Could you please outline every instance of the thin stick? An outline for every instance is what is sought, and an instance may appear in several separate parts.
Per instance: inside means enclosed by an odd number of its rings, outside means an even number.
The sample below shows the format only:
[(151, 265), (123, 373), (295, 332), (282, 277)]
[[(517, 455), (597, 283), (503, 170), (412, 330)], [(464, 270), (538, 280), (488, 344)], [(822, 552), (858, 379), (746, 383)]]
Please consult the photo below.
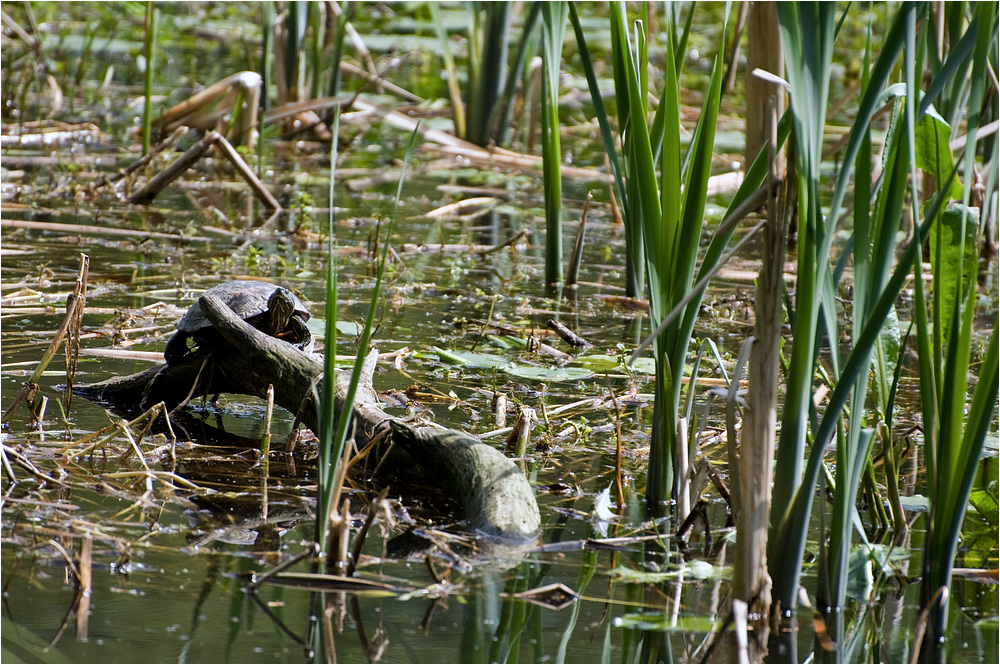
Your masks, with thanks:
[(250, 187), (254, 193), (268, 209), (278, 211), (283, 209), (278, 201), (257, 177), (232, 145), (223, 136), (216, 134), (215, 146), (233, 165)]
[(274, 402), (274, 388), (273, 384), (269, 384), (266, 395), (266, 408), (264, 426), (264, 434), (261, 441), (261, 453), (262, 459), (266, 459), (270, 450), (271, 434), (271, 430)]
[(388, 494), (389, 487), (385, 487), (380, 493), (376, 500), (370, 503), (368, 509), (366, 519), (360, 531), (357, 533), (351, 555), (347, 563), (346, 576), (350, 577), (354, 575), (361, 553), (364, 544), (373, 522), (376, 515), (378, 505), (385, 500)]
[(548, 319), (546, 323), (547, 327), (556, 332), (562, 339), (575, 348), (590, 348), (592, 345), (583, 338), (563, 324), (553, 319)]
[(81, 548), (79, 560), (79, 603), (76, 609), (77, 639), (85, 642), (88, 638), (88, 629), (92, 583), (92, 564), (93, 536), (89, 532), (81, 539)]
[(159, 232), (151, 232), (138, 230), (122, 229), (85, 225), (23, 220), (14, 220), (2, 219), (0, 223), (0, 227), (7, 228), (20, 228), (34, 230), (48, 231), (73, 235), (86, 235), (136, 238), (142, 240), (152, 239), (174, 241), (180, 243), (187, 243), (194, 242), (209, 243), (216, 242), (215, 239), (204, 237), (184, 236)]

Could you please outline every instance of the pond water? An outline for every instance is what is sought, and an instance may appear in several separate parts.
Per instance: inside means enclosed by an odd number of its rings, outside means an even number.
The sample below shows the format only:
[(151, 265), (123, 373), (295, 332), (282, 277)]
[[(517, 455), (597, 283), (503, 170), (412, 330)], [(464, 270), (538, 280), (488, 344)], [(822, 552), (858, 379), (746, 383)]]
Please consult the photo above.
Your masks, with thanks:
[[(536, 490), (544, 527), (538, 544), (502, 557), (470, 553), (452, 539), (462, 531), (461, 516), (447, 499), (425, 488), (393, 487), (364, 545), (358, 574), (394, 586), (394, 594), (330, 594), (331, 621), (309, 591), (266, 585), (255, 595), (246, 591), (251, 576), (307, 549), (314, 535), (316, 460), (308, 439), (285, 454), (292, 414), (276, 413), (268, 464), (261, 464), (259, 448), (265, 409), (260, 399), (231, 395), (191, 407), (176, 420), (177, 444), (159, 429), (134, 446), (121, 432), (88, 449), (86, 438), (116, 420), (104, 408), (76, 396), (64, 412), (62, 350), (39, 382), (49, 404), (41, 426), (20, 406), (2, 429), (3, 442), (52, 478), (41, 482), (15, 465), (18, 482), (3, 481), (3, 660), (89, 662), (300, 662), (311, 659), (314, 632), (330, 625), (340, 662), (611, 662), (663, 660), (733, 662), (732, 635), (714, 640), (726, 613), (732, 532), (724, 500), (706, 485), (706, 521), (683, 554), (649, 539), (643, 501), (653, 383), (646, 364), (630, 375), (616, 361), (648, 332), (648, 317), (624, 298), (624, 236), (611, 214), (606, 183), (580, 178), (565, 180), (567, 257), (587, 193), (592, 193), (579, 288), (552, 292), (543, 285), (544, 217), (539, 170), (478, 165), (427, 146), (418, 152), (402, 194), (374, 344), (383, 353), (401, 351), (399, 363), (382, 362), (374, 382), (394, 414), (416, 414), (479, 435), (492, 432), (491, 395), (498, 390), (545, 417), (520, 464)], [(129, 20), (92, 47), (118, 68), (110, 85), (101, 86), (105, 70), (86, 70), (65, 119), (93, 120), (103, 134), (92, 143), (4, 151), (3, 218), (81, 225), (71, 232), (2, 227), (2, 396), (7, 408), (60, 325), (82, 252), (90, 257), (90, 271), (76, 382), (93, 382), (146, 369), (151, 361), (140, 354), (92, 355), (98, 349), (161, 353), (176, 320), (203, 290), (235, 277), (268, 279), (296, 291), (314, 314), (313, 331), (322, 331), (330, 146), (307, 136), (266, 139), (262, 179), (289, 210), (271, 219), (221, 159), (205, 160), (148, 206), (125, 205), (109, 186), (85, 188), (134, 161), (139, 46), (142, 23)], [(389, 216), (407, 133), (366, 117), (344, 116), (335, 202), (339, 259), (338, 356), (354, 355), (354, 324), (362, 321), (373, 290), (372, 241)], [(174, 103), (187, 96), (191, 82), (212, 82), (242, 68), (245, 40), (259, 40), (259, 31), (233, 18), (237, 8), (162, 9), (177, 36), (167, 49), (157, 91)], [(854, 661), (907, 659), (920, 613), (918, 576), (924, 526), (917, 500), (913, 529), (896, 552), (898, 575), (852, 594), (858, 638)], [(730, 364), (751, 328), (755, 250), (750, 247), (732, 272), (714, 282), (695, 335), (714, 341)], [(954, 662), (998, 662), (997, 585), (957, 577), (952, 596)], [(720, 371), (703, 363), (695, 404), (703, 422), (700, 449), (724, 475), (726, 468), (722, 407), (707, 394)], [(973, 525), (962, 549), (970, 567), (996, 567), (995, 529)], [(624, 457), (626, 507), (620, 517), (604, 519), (602, 492), (613, 486), (618, 426)], [(484, 329), (485, 320), (511, 327), (514, 338), (537, 334), (570, 356), (560, 363)], [(81, 55), (91, 28), (54, 13), (60, 52)], [(558, 582), (580, 597), (558, 610), (516, 596)], [(579, 131), (569, 147), (578, 166), (601, 167), (599, 136)], [(394, 539), (409, 523), (440, 544), (430, 555), (398, 553), (407, 543)], [(574, 351), (545, 329), (554, 317), (594, 344), (588, 351)], [(357, 480), (349, 494), (353, 526), (360, 528), (374, 493)], [(4, 113), (4, 127), (42, 116), (49, 101), (33, 87), (19, 119)], [(561, 414), (557, 407), (610, 394), (627, 397), (618, 425), (614, 410), (590, 403)], [(474, 195), (492, 198), (482, 209), (453, 216), (431, 212)], [(919, 448), (902, 471), (904, 494), (921, 494)], [(800, 661), (813, 651), (811, 610), (799, 613)], [(428, 54), (417, 50), (400, 65), (402, 82), (427, 69)], [(78, 599), (74, 569), (90, 561), (91, 592)], [(434, 349), (478, 353), (466, 365), (454, 365)], [(358, 30), (376, 33), (388, 19), (374, 13)], [(721, 164), (738, 159), (736, 145), (718, 150)], [(500, 245), (526, 231), (516, 245), (488, 253), (473, 251)], [(204, 37), (217, 23), (229, 31), (224, 41)], [(727, 200), (720, 195), (708, 207), (716, 222)], [(147, 481), (145, 464), (167, 476)], [(739, 119), (726, 117), (725, 128), (739, 130)], [(485, 438), (501, 449), (506, 435)]]

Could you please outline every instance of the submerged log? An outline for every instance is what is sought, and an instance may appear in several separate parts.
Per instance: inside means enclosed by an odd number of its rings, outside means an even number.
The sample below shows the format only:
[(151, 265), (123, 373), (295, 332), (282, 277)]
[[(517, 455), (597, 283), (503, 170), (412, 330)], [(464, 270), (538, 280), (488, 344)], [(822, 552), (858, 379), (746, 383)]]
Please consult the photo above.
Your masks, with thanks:
[[(132, 375), (73, 387), (74, 393), (130, 412), (162, 401), (171, 409), (189, 399), (225, 392), (264, 397), (269, 385), (274, 385), (275, 403), (298, 415), (306, 426), (317, 432), (317, 417), (313, 394), (321, 391), (322, 364), (314, 357), (277, 338), (271, 337), (247, 324), (216, 297), (203, 294), (198, 303), (227, 343), (213, 349), (190, 352), (181, 363), (154, 367)], [(380, 436), (386, 440), (378, 446), (403, 455), (392, 462), (397, 475), (431, 480), (461, 504), (471, 527), (482, 535), (505, 541), (528, 541), (536, 536), (541, 522), (533, 490), (519, 467), (499, 451), (464, 432), (428, 426), (416, 427), (383, 411), (371, 383), (378, 354), (374, 350), (367, 356), (350, 416), (354, 419), (352, 430), (358, 449)], [(338, 371), (335, 381), (337, 414), (341, 416), (351, 372)]]

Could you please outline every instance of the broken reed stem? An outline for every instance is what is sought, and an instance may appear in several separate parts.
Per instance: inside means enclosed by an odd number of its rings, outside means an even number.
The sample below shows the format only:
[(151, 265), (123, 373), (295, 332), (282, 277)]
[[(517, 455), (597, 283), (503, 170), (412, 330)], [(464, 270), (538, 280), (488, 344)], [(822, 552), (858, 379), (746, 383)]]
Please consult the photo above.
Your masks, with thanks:
[(507, 394), (500, 392), (494, 392), (491, 402), (491, 408), (494, 428), (503, 428), (506, 422), (507, 408)]
[(144, 204), (149, 202), (167, 186), (196, 163), (220, 136), (216, 131), (210, 131), (177, 159), (169, 165), (162, 171), (152, 178), (139, 190), (128, 197), (127, 202), (131, 204)]
[(525, 457), (531, 430), (536, 416), (534, 409), (526, 406), (521, 406), (518, 415), (517, 419), (506, 442), (507, 446), (515, 446), (515, 457)]
[(78, 596), (79, 600), (76, 609), (77, 637), (78, 641), (86, 641), (88, 637), (88, 631), (91, 593), (92, 589), (92, 562), (93, 538), (92, 534), (88, 533), (81, 538), (81, 548), (79, 562), (79, 587)]
[(227, 158), (265, 207), (271, 210), (282, 210), (281, 206), (275, 197), (268, 190), (225, 137), (213, 130), (209, 132), (177, 159), (150, 180), (138, 191), (128, 197), (127, 202), (131, 204), (145, 204), (150, 202), (166, 187), (194, 165), (214, 145)]
[(590, 348), (592, 345), (583, 338), (563, 324), (553, 319), (548, 319), (546, 323), (547, 327), (557, 333), (558, 336), (575, 348)]
[(17, 395), (12, 403), (4, 412), (0, 418), (0, 422), (7, 422), (18, 405), (25, 399), (29, 399), (29, 405), (38, 389), (38, 382), (54, 356), (60, 345), (75, 323), (77, 327), (76, 334), (79, 335), (79, 321), (86, 303), (85, 291), (89, 269), (89, 257), (85, 254), (81, 254), (81, 262), (75, 291), (67, 299), (66, 314), (52, 341), (40, 360), (39, 364)]
[(678, 488), (677, 499), (679, 516), (686, 516), (690, 514), (692, 508), (691, 493), (691, 467), (688, 452), (687, 417), (678, 417), (676, 428), (676, 452), (675, 450), (678, 478)]
[(269, 466), (269, 457), (271, 438), (271, 431), (274, 402), (274, 388), (273, 384), (269, 384), (266, 396), (266, 408), (264, 426), (264, 433), (261, 441), (260, 456), (260, 472), (261, 490), (262, 518), (266, 520), (268, 516), (268, 488)]
[(152, 147), (146, 155), (125, 168), (112, 175), (103, 175), (97, 180), (90, 184), (87, 189), (92, 192), (99, 188), (117, 181), (131, 174), (149, 164), (154, 157), (168, 148), (173, 148), (186, 133), (188, 128), (183, 126), (178, 128), (165, 139), (159, 142), (156, 146)]
[(340, 501), (347, 470), (350, 464), (350, 458), (354, 445), (354, 438), (353, 433), (343, 447), (342, 458), (336, 469), (333, 480), (334, 487), (330, 500), (330, 525), (327, 546), (327, 559), (326, 564), (327, 572), (339, 575), (344, 575), (346, 569), (349, 537), (349, 499), (344, 499), (342, 510), (338, 511), (337, 506)]
[(583, 206), (581, 216), (581, 220), (577, 232), (572, 253), (565, 285), (568, 288), (575, 289), (578, 285), (577, 283), (581, 264), (587, 218), (590, 204), (593, 198), (593, 192), (588, 192), (587, 197)]
[(69, 339), (65, 346), (66, 372), (65, 410), (68, 415), (71, 406), (73, 381), (78, 364), (80, 345), (80, 336), (83, 316), (86, 305), (87, 282), (89, 271), (89, 257), (81, 253), (81, 263), (74, 291), (67, 299), (67, 317), (69, 321), (68, 335)]
[(230, 161), (265, 207), (271, 210), (281, 210), (282, 206), (254, 173), (228, 140), (216, 133), (216, 147)]
[(270, 449), (271, 435), (271, 430), (274, 402), (274, 388), (273, 384), (269, 384), (266, 395), (266, 408), (264, 426), (264, 433), (261, 442), (261, 446), (260, 450), (261, 454), (262, 462), (266, 462), (267, 457)]
[(526, 239), (528, 234), (527, 230), (523, 229), (512, 236), (504, 242), (476, 252), (482, 259), (491, 254), (508, 247), (512, 247), (516, 245), (519, 240)]
[(48, 397), (43, 395), (40, 401), (40, 406), (37, 410), (37, 418), (36, 423), (39, 430), (43, 429), (43, 423), (48, 402)]
[(16, 484), (18, 481), (6, 453), (8, 447), (4, 446), (0, 447), (0, 461), (2, 461), (2, 465), (6, 475), (7, 475), (8, 479), (12, 484)]

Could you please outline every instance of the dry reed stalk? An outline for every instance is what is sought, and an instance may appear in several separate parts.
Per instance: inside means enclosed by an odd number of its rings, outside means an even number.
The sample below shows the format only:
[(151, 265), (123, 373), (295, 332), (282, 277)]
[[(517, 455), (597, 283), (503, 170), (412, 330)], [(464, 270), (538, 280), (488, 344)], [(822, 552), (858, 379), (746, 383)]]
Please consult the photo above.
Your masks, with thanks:
[[(79, 318), (85, 305), (85, 291), (89, 266), (89, 256), (81, 254), (80, 266), (75, 292), (67, 299), (66, 314), (54, 337), (35, 370), (21, 389), (10, 406), (4, 411), (0, 422), (7, 422), (15, 409), (21, 402), (27, 399), (30, 406), (39, 388), (38, 382), (62, 342), (75, 324), (79, 333)], [(33, 417), (37, 420), (37, 414), (33, 413)]]
[(223, 136), (217, 135), (215, 145), (230, 161), (263, 204), (270, 210), (278, 211), (283, 208), (277, 200), (253, 172), (236, 150)]
[(616, 397), (611, 384), (610, 379), (608, 379), (608, 386), (611, 403), (614, 407), (615, 421), (615, 438), (616, 442), (615, 465), (615, 477), (616, 499), (617, 506), (620, 514), (624, 509), (625, 503), (623, 494), (622, 471), (622, 448), (621, 421), (619, 403)]
[[(240, 135), (246, 131), (245, 124), (253, 128), (256, 124), (256, 110), (259, 105), (259, 98), (262, 81), (260, 75), (252, 71), (243, 71), (231, 75), (207, 87), (166, 111), (153, 124), (165, 131), (172, 131), (182, 125), (205, 129), (215, 126), (229, 111), (242, 94), (243, 101), (237, 113), (241, 116), (247, 115), (249, 122), (240, 124)], [(216, 104), (214, 111), (207, 111), (207, 106)]]
[(92, 572), (93, 536), (88, 532), (81, 539), (79, 563), (79, 578), (78, 601), (76, 608), (76, 621), (77, 641), (88, 641), (89, 612), (92, 589)]
[(177, 159), (145, 184), (141, 189), (128, 197), (127, 202), (131, 204), (144, 204), (149, 202), (167, 186), (191, 167), (207, 152), (210, 147), (221, 136), (215, 131), (210, 131)]

